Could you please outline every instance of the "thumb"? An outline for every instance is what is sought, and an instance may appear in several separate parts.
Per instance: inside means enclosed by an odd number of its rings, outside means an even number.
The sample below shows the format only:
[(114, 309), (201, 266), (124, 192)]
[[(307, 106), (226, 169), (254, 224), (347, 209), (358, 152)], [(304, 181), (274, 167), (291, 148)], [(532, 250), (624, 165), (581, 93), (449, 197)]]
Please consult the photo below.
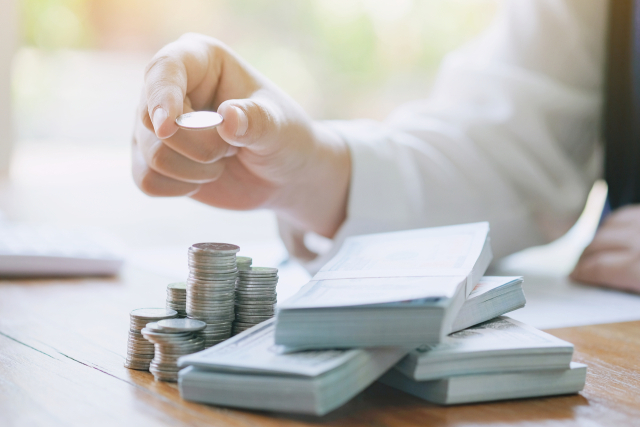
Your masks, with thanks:
[(259, 99), (241, 99), (239, 100), (229, 100), (222, 103), (218, 109), (218, 113), (222, 115), (224, 119), (223, 123), (217, 128), (220, 136), (228, 143), (233, 146), (250, 148), (256, 150), (267, 147), (279, 134), (282, 122), (279, 110), (274, 104), (268, 101)]

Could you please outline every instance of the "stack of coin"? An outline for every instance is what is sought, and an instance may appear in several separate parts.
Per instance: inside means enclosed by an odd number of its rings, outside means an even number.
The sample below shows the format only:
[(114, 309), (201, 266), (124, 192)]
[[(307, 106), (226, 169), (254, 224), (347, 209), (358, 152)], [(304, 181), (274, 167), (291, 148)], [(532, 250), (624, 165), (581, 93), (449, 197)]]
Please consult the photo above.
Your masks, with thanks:
[(236, 314), (233, 331), (234, 335), (273, 317), (277, 298), (276, 289), (278, 278), (278, 272), (277, 268), (264, 267), (251, 267), (246, 270), (240, 270), (238, 273), (238, 279), (236, 287), (236, 299), (235, 310)]
[(166, 307), (170, 309), (176, 310), (178, 313), (178, 317), (183, 318), (187, 316), (186, 309), (186, 282), (178, 282), (176, 283), (172, 283), (167, 286), (167, 292)]
[(244, 256), (237, 256), (236, 258), (237, 266), (238, 270), (248, 270), (250, 267), (252, 263), (252, 258)]
[(230, 337), (234, 313), (235, 286), (237, 274), (236, 253), (241, 249), (237, 246), (223, 243), (201, 243), (192, 245), (189, 249), (189, 264), (190, 272), (187, 282), (187, 294), (186, 305), (187, 317), (204, 321), (208, 326), (199, 334), (205, 339), (205, 348), (210, 347)]
[(130, 311), (130, 325), (127, 352), (127, 357), (124, 366), (130, 369), (141, 370), (147, 371), (154, 356), (154, 348), (153, 344), (145, 339), (141, 333), (141, 329), (143, 329), (147, 323), (161, 320), (175, 318), (178, 313), (174, 310), (163, 308), (143, 308)]
[(204, 340), (196, 334), (205, 328), (206, 324), (204, 322), (192, 319), (183, 319), (177, 318), (148, 323), (141, 332), (144, 337), (155, 345), (155, 355), (150, 365), (149, 369), (156, 379), (156, 380), (176, 382), (178, 378), (178, 373), (180, 369), (177, 364), (178, 358), (204, 349)]

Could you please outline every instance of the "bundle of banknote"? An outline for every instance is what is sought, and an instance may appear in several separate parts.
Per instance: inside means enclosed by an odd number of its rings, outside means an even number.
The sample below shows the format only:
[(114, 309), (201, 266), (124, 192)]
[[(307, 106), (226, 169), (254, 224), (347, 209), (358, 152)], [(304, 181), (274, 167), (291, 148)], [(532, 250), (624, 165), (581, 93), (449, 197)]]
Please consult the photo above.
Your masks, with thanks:
[(521, 277), (482, 277), (491, 259), (488, 223), (479, 223), (354, 237), (347, 240), (337, 255), (292, 298), (279, 305), (276, 317), (259, 324), (210, 349), (180, 358), (179, 388), (184, 399), (227, 406), (322, 415), (342, 405), (377, 379), (429, 401), (445, 404), (574, 393), (584, 386), (586, 366), (572, 363), (573, 346), (502, 315), (523, 306), (525, 302)]

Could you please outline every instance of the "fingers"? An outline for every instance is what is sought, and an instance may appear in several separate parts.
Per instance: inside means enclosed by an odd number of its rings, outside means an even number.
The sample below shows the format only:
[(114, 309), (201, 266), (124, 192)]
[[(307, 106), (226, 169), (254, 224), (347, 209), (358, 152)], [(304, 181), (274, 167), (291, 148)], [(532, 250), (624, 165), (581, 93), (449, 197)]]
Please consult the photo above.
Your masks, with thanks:
[(169, 178), (154, 171), (148, 167), (137, 145), (134, 142), (132, 156), (132, 170), (135, 183), (145, 194), (152, 196), (172, 197), (181, 196), (188, 196), (196, 193), (200, 188), (199, 184), (188, 183)]
[(276, 103), (261, 97), (253, 96), (249, 99), (236, 99), (223, 102), (217, 110), (225, 118), (222, 124), (217, 127), (217, 132), (223, 140), (232, 145), (239, 147), (246, 147), (253, 151), (260, 152), (266, 154), (275, 148), (273, 142), (282, 137), (282, 129), (285, 124), (284, 115)]
[(592, 241), (583, 252), (576, 266), (570, 276), (574, 280), (584, 283), (607, 286), (636, 292), (640, 292), (640, 208), (636, 206), (631, 206), (626, 208), (620, 209), (611, 214), (598, 230)]
[[(187, 93), (202, 84), (204, 80), (217, 81), (216, 71), (220, 68), (210, 64), (211, 45), (210, 40), (202, 36), (194, 35), (187, 35), (174, 42), (162, 48), (154, 57), (146, 70), (143, 96), (146, 108), (141, 109), (143, 121), (147, 127), (150, 123), (157, 136), (162, 139), (172, 136), (178, 129), (175, 120), (183, 111), (183, 105)], [(200, 98), (204, 97), (208, 99), (212, 97), (216, 87), (212, 87), (202, 91), (204, 95), (196, 94)]]
[[(163, 140), (163, 143), (174, 151), (195, 162), (208, 164), (213, 163), (236, 152), (238, 148), (232, 147), (220, 137), (217, 130), (213, 129), (200, 130), (196, 131), (180, 129), (172, 136)], [(184, 113), (194, 111), (189, 105), (185, 104), (184, 109)], [(198, 170), (199, 166), (193, 166)]]
[(177, 134), (167, 140), (161, 141), (153, 132), (142, 126), (137, 126), (135, 137), (138, 149), (146, 166), (157, 173), (176, 180), (198, 184), (214, 181), (223, 173), (225, 165), (225, 155), (229, 155), (229, 148), (233, 148), (221, 140), (217, 146), (219, 151), (211, 158), (216, 161), (206, 163), (195, 161), (173, 150), (166, 142), (170, 140), (175, 142), (190, 132), (179, 130)]
[(570, 279), (583, 283), (607, 286), (629, 291), (640, 292), (640, 267), (637, 254), (631, 251), (617, 251), (601, 252), (591, 255), (581, 257), (573, 272), (570, 275)]

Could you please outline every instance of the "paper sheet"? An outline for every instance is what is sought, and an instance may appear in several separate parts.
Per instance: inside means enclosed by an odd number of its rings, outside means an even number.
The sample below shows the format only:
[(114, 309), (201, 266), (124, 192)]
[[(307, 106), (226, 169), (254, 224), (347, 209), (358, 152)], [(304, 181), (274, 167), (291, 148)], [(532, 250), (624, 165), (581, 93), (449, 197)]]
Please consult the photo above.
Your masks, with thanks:
[(528, 302), (525, 307), (510, 313), (509, 316), (540, 329), (545, 329), (606, 323), (640, 320), (640, 296), (622, 292), (572, 283), (564, 276), (525, 275), (523, 288)]

